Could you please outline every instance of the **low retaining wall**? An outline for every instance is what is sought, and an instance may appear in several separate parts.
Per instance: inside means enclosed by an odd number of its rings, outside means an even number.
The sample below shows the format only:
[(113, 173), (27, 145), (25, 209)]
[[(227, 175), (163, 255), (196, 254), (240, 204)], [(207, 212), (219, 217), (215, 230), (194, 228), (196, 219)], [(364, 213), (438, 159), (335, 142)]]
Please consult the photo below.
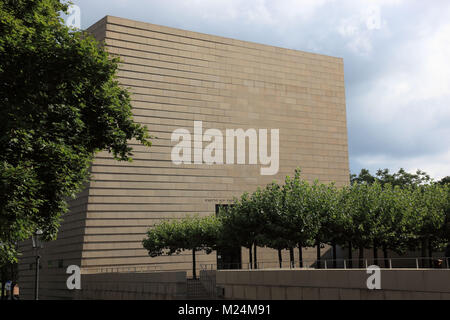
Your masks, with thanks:
[(75, 295), (74, 299), (102, 299), (125, 300), (154, 299), (186, 299), (186, 272), (153, 272), (151, 273), (110, 273), (82, 274), (81, 279), (81, 290), (74, 290)]
[[(67, 278), (70, 276), (61, 269), (50, 270), (45, 269), (41, 276), (39, 294), (39, 300), (81, 299), (79, 300), (94, 299), (130, 300), (139, 299), (186, 299), (187, 295), (186, 272), (125, 272), (103, 273), (86, 273), (86, 270), (81, 270), (81, 290), (69, 290), (66, 285)], [(30, 300), (34, 298), (34, 283), (31, 281), (27, 281), (25, 290), (21, 290), (21, 294), (20, 299), (26, 300)]]
[(269, 269), (263, 270), (221, 270), (216, 272), (216, 280), (217, 286), (223, 289), (224, 299), (231, 299), (304, 300), (366, 300), (375, 299), (379, 300), (412, 299), (450, 300), (450, 270), (422, 269), (381, 269), (381, 290), (368, 290), (366, 284), (369, 275), (365, 269), (339, 270)]

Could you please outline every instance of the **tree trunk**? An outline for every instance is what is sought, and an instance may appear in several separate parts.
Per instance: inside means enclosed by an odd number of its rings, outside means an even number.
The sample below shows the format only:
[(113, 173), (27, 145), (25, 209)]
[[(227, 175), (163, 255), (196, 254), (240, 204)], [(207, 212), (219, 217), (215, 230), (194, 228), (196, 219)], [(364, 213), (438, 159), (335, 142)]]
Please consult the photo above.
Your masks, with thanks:
[(16, 286), (17, 276), (15, 268), (15, 264), (11, 264), (11, 270), (10, 268), (11, 276), (11, 284), (10, 297), (11, 301), (14, 300), (14, 287)]
[(294, 252), (294, 248), (290, 247), (292, 248), (289, 248), (290, 254), (290, 262), (291, 268), (295, 268)]
[(374, 257), (374, 265), (377, 265), (378, 267), (378, 250), (376, 242), (374, 241), (373, 253)]
[(279, 263), (279, 267), (282, 268), (282, 253), (281, 249), (278, 249), (278, 255)]
[(252, 263), (253, 265), (252, 256), (252, 246), (250, 246), (249, 249), (249, 269), (252, 269)]
[(254, 257), (253, 255), (254, 263), (254, 269), (255, 269), (259, 268), (257, 266), (257, 245), (255, 241), (254, 246)]
[(349, 268), (352, 268), (353, 264), (353, 263), (352, 259), (353, 261), (352, 248), (352, 244), (350, 240), (348, 244), (349, 246), (348, 250)]
[(16, 285), (16, 283), (14, 282), (11, 283), (10, 299), (11, 300), (15, 300), (14, 293), (14, 288)]
[(433, 255), (433, 249), (431, 240), (428, 240), (428, 255), (430, 259), (429, 260), (429, 264), (430, 268), (431, 268), (435, 267), (433, 265), (432, 253)]
[(333, 268), (337, 268), (337, 246), (335, 242), (332, 243), (333, 259)]
[(300, 268), (303, 268), (303, 259), (302, 250), (302, 246), (300, 243), (298, 247), (299, 249), (299, 264)]
[(426, 258), (425, 260), (426, 254), (426, 241), (427, 240), (423, 239), (421, 245), (421, 249), (422, 263), (421, 261), (422, 268), (425, 268), (426, 266)]
[(320, 244), (321, 243), (317, 242), (316, 253), (317, 254), (316, 257), (317, 268), (320, 269), (321, 269), (321, 259)]
[(385, 263), (385, 268), (389, 268), (389, 263), (388, 259), (389, 259), (388, 255), (388, 251), (386, 247), (387, 246), (383, 246), (383, 251)]
[(359, 249), (359, 268), (363, 268), (364, 264), (363, 262), (364, 258), (364, 247), (360, 246)]
[(197, 250), (193, 249), (192, 251), (193, 269), (192, 268), (193, 275), (193, 279), (197, 279), (196, 272), (196, 256), (195, 251)]

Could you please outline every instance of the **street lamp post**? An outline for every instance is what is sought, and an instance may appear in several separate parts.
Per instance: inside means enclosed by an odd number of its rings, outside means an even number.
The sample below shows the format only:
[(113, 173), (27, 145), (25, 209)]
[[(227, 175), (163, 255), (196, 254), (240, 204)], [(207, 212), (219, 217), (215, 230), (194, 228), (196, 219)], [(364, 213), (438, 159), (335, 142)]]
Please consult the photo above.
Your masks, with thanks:
[(35, 281), (35, 300), (40, 300), (38, 299), (39, 289), (39, 278), (40, 260), (40, 256), (39, 249), (42, 248), (42, 242), (41, 237), (43, 233), (42, 230), (37, 230), (32, 236), (32, 243), (33, 249), (35, 249), (36, 256), (36, 260)]

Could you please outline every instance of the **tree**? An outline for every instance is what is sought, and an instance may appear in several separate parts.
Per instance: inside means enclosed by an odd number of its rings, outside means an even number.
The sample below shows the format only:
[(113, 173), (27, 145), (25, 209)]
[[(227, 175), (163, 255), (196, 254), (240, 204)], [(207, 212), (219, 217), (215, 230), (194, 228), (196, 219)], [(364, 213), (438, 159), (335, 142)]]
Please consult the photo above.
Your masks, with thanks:
[(426, 257), (428, 248), (428, 257), (432, 258), (432, 254), (435, 249), (441, 249), (444, 241), (442, 231), (445, 227), (446, 221), (446, 216), (447, 196), (446, 188), (438, 184), (431, 184), (412, 190), (412, 209), (416, 219), (415, 223), (416, 227), (415, 233), (416, 235), (415, 240), (412, 244), (416, 246), (420, 245), (422, 249), (422, 257)]
[[(303, 268), (303, 256), (302, 251), (303, 247), (313, 246), (319, 226), (318, 215), (311, 212), (309, 206), (311, 194), (311, 188), (307, 181), (300, 179), (300, 175), (301, 171), (297, 168), (294, 178), (286, 177), (285, 184), (284, 186), (286, 195), (285, 199), (286, 229), (287, 236), (293, 240), (294, 244), (298, 246), (299, 254), (299, 266)], [(291, 256), (291, 260), (293, 260), (293, 249), (290, 247)]]
[[(447, 235), (450, 223), (445, 203), (446, 196), (445, 187), (450, 180), (446, 177), (435, 183), (426, 172), (418, 170), (414, 173), (408, 173), (402, 167), (398, 172), (391, 174), (388, 169), (378, 170), (375, 176), (371, 175), (368, 170), (362, 169), (359, 175), (351, 175), (352, 184), (361, 184), (372, 185), (378, 182), (383, 188), (383, 192), (379, 196), (381, 200), (379, 208), (382, 219), (379, 226), (374, 229), (378, 234), (376, 242), (382, 240), (385, 259), (387, 259), (387, 249), (402, 255), (406, 250), (421, 247), (422, 256), (431, 256), (434, 250), (442, 250), (445, 244), (450, 248)], [(376, 254), (376, 247), (373, 252)]]
[(443, 189), (446, 196), (444, 202), (444, 206), (445, 222), (443, 226), (442, 235), (443, 239), (449, 244), (450, 244), (450, 184), (447, 184)]
[(345, 186), (338, 190), (337, 197), (337, 204), (335, 210), (335, 223), (341, 235), (340, 243), (343, 247), (347, 247), (348, 251), (349, 267), (352, 268), (353, 266), (353, 247), (352, 242), (353, 238), (353, 234), (348, 232), (353, 227), (352, 223), (351, 214), (350, 210), (352, 201), (351, 200), (352, 192), (351, 194), (351, 189), (353, 185), (349, 186)]
[(262, 214), (264, 218), (264, 231), (261, 236), (259, 242), (270, 248), (277, 250), (280, 269), (282, 266), (282, 249), (291, 249), (297, 245), (291, 231), (292, 230), (289, 226), (291, 222), (288, 218), (289, 217), (286, 213), (286, 197), (287, 189), (274, 182), (266, 186), (262, 193)]
[(321, 269), (321, 245), (325, 243), (333, 243), (333, 253), (335, 259), (336, 251), (336, 240), (338, 235), (334, 234), (335, 225), (333, 219), (333, 212), (337, 212), (334, 209), (336, 205), (336, 188), (332, 185), (328, 185), (315, 181), (311, 186), (310, 195), (308, 199), (308, 206), (309, 214), (315, 217), (315, 219), (317, 226), (317, 231), (314, 239), (317, 252), (317, 267)]
[(353, 184), (363, 184), (361, 183), (371, 184), (375, 182), (376, 178), (370, 174), (369, 170), (363, 168), (358, 175), (354, 174), (350, 174), (350, 183)]
[(345, 227), (347, 222), (346, 217), (340, 209), (340, 192), (333, 183), (326, 185), (322, 185), (320, 194), (320, 201), (322, 204), (319, 218), (321, 221), (320, 226), (318, 239), (323, 242), (327, 243), (332, 246), (333, 268), (337, 268), (337, 245), (345, 246)]
[(244, 193), (240, 198), (235, 198), (233, 204), (219, 211), (219, 217), (221, 218), (223, 231), (221, 242), (223, 246), (241, 246), (249, 249), (249, 268), (257, 267), (257, 259), (256, 248), (262, 233), (265, 226), (265, 221), (262, 212), (261, 202), (262, 200), (261, 189), (258, 188), (253, 194)]
[(450, 176), (445, 176), (447, 177), (442, 178), (438, 183), (442, 185), (450, 185)]
[(390, 175), (389, 169), (382, 169), (384, 170), (379, 169), (376, 174), (378, 180), (383, 186), (388, 183), (394, 186), (406, 187), (407, 186), (416, 187), (425, 184), (429, 184), (432, 180), (427, 173), (420, 170), (417, 170), (415, 174), (408, 173), (401, 167), (398, 172)]
[(196, 252), (202, 250), (209, 254), (216, 246), (218, 242), (218, 238), (221, 233), (220, 227), (220, 220), (213, 216), (203, 217), (188, 217), (178, 220), (165, 221), (148, 230), (147, 237), (142, 241), (144, 248), (148, 250), (150, 256), (153, 257), (164, 255), (180, 254), (184, 250), (192, 250), (192, 270), (193, 278), (197, 279), (196, 270)]
[(447, 243), (445, 251), (445, 256), (450, 259), (450, 184), (445, 184), (445, 186), (444, 190), (446, 193), (446, 200), (444, 205), (445, 219), (444, 224), (442, 230), (442, 236), (443, 240)]
[(359, 249), (359, 256), (360, 268), (362, 266), (364, 255), (364, 249), (372, 247), (376, 230), (379, 226), (378, 205), (379, 207), (379, 196), (378, 192), (381, 187), (377, 182), (373, 185), (361, 184), (355, 184), (348, 188), (348, 193), (346, 197), (345, 209), (348, 213), (348, 221), (345, 232), (349, 241)]
[(374, 245), (374, 257), (378, 245), (382, 247), (386, 267), (388, 264), (388, 249), (398, 254), (403, 254), (407, 249), (409, 244), (414, 237), (417, 224), (417, 220), (411, 207), (412, 199), (411, 188), (401, 188), (398, 185), (394, 187), (387, 183), (383, 188), (379, 195), (379, 208), (380, 224), (375, 234)]
[(358, 175), (354, 174), (350, 174), (350, 179), (351, 185), (356, 184), (368, 184), (370, 185), (377, 181), (379, 183), (383, 186), (387, 184), (393, 186), (408, 187), (406, 186), (416, 187), (420, 185), (428, 184), (432, 182), (431, 178), (426, 172), (419, 170), (416, 171), (416, 173), (410, 173), (406, 172), (403, 168), (400, 168), (398, 172), (391, 174), (389, 169), (378, 169), (374, 177), (368, 169), (362, 169)]
[(128, 143), (132, 138), (150, 147), (150, 137), (146, 128), (133, 122), (129, 95), (127, 91), (120, 87), (115, 76), (118, 66), (118, 59), (112, 59), (101, 45), (85, 32), (71, 30), (64, 25), (58, 13), (66, 10), (68, 6), (56, 0), (6, 0), (0, 2), (0, 95), (2, 111), (0, 115), (0, 177), (0, 255), (3, 260), (12, 261), (18, 259), (14, 243), (29, 238), (36, 229), (43, 230), (45, 240), (55, 239), (62, 215), (67, 209), (66, 200), (80, 191), (88, 176), (90, 165), (96, 152), (107, 149), (117, 160), (131, 160), (132, 149)]

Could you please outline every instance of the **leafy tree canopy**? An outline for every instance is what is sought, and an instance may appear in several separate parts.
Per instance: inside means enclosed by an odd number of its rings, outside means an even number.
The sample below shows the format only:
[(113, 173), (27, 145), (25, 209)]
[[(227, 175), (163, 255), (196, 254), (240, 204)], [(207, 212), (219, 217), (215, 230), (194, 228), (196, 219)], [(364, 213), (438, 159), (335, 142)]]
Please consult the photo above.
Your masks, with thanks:
[(442, 178), (438, 183), (442, 185), (450, 185), (450, 176), (445, 176), (447, 177)]
[(221, 233), (219, 220), (215, 216), (199, 217), (198, 216), (192, 217), (188, 216), (179, 220), (167, 220), (151, 228), (147, 232), (147, 237), (142, 241), (143, 245), (148, 251), (150, 256), (153, 257), (164, 255), (180, 254), (183, 250), (204, 250), (209, 254), (218, 242), (218, 237)]
[(377, 181), (379, 183), (383, 186), (389, 184), (392, 186), (396, 186), (405, 187), (410, 186), (415, 187), (420, 185), (432, 183), (431, 177), (425, 172), (417, 169), (416, 173), (410, 173), (406, 172), (403, 168), (400, 168), (398, 172), (392, 174), (389, 169), (378, 169), (374, 177), (368, 169), (362, 169), (358, 175), (354, 174), (350, 174), (350, 180), (351, 184), (372, 184)]
[(150, 137), (146, 128), (133, 122), (129, 95), (127, 91), (120, 87), (115, 76), (118, 65), (118, 59), (112, 59), (96, 40), (84, 32), (71, 30), (62, 23), (59, 13), (67, 10), (67, 5), (55, 0), (2, 0), (0, 4), (0, 99), (1, 106), (0, 121), (0, 255), (4, 261), (17, 259), (14, 243), (29, 238), (36, 229), (42, 229), (47, 240), (55, 238), (62, 214), (66, 211), (66, 199), (75, 195), (82, 187), (88, 176), (89, 168), (95, 153), (101, 150), (107, 150), (120, 160), (131, 160), (132, 150), (128, 143), (132, 138), (150, 147)]
[(262, 202), (263, 198), (261, 189), (257, 189), (253, 194), (243, 193), (240, 198), (235, 198), (232, 205), (225, 208), (221, 208), (219, 212), (219, 216), (222, 222), (224, 231), (223, 237), (221, 241), (223, 246), (233, 246), (237, 244), (250, 248), (260, 238), (264, 228), (266, 227), (264, 218), (262, 214), (263, 206)]
[(317, 181), (310, 183), (300, 178), (300, 170), (297, 169), (293, 178), (287, 176), (283, 185), (273, 182), (263, 188), (259, 188), (251, 194), (245, 193), (230, 206), (222, 209), (218, 217), (190, 218), (163, 223), (150, 229), (143, 243), (151, 256), (178, 253), (184, 250), (199, 250), (204, 250), (208, 253), (218, 247), (237, 246), (249, 248), (249, 262), (251, 263), (251, 248), (255, 246), (266, 247), (278, 250), (280, 266), (282, 265), (281, 250), (289, 248), (293, 262), (293, 249), (322, 244), (338, 245), (359, 248), (361, 260), (365, 248), (382, 249), (386, 259), (389, 250), (398, 254), (403, 254), (409, 249), (426, 248), (430, 257), (434, 250), (442, 251), (448, 244), (450, 233), (450, 186), (436, 183), (400, 186), (387, 183), (383, 185), (377, 179), (372, 183), (357, 183), (337, 189), (333, 183), (324, 184)]

